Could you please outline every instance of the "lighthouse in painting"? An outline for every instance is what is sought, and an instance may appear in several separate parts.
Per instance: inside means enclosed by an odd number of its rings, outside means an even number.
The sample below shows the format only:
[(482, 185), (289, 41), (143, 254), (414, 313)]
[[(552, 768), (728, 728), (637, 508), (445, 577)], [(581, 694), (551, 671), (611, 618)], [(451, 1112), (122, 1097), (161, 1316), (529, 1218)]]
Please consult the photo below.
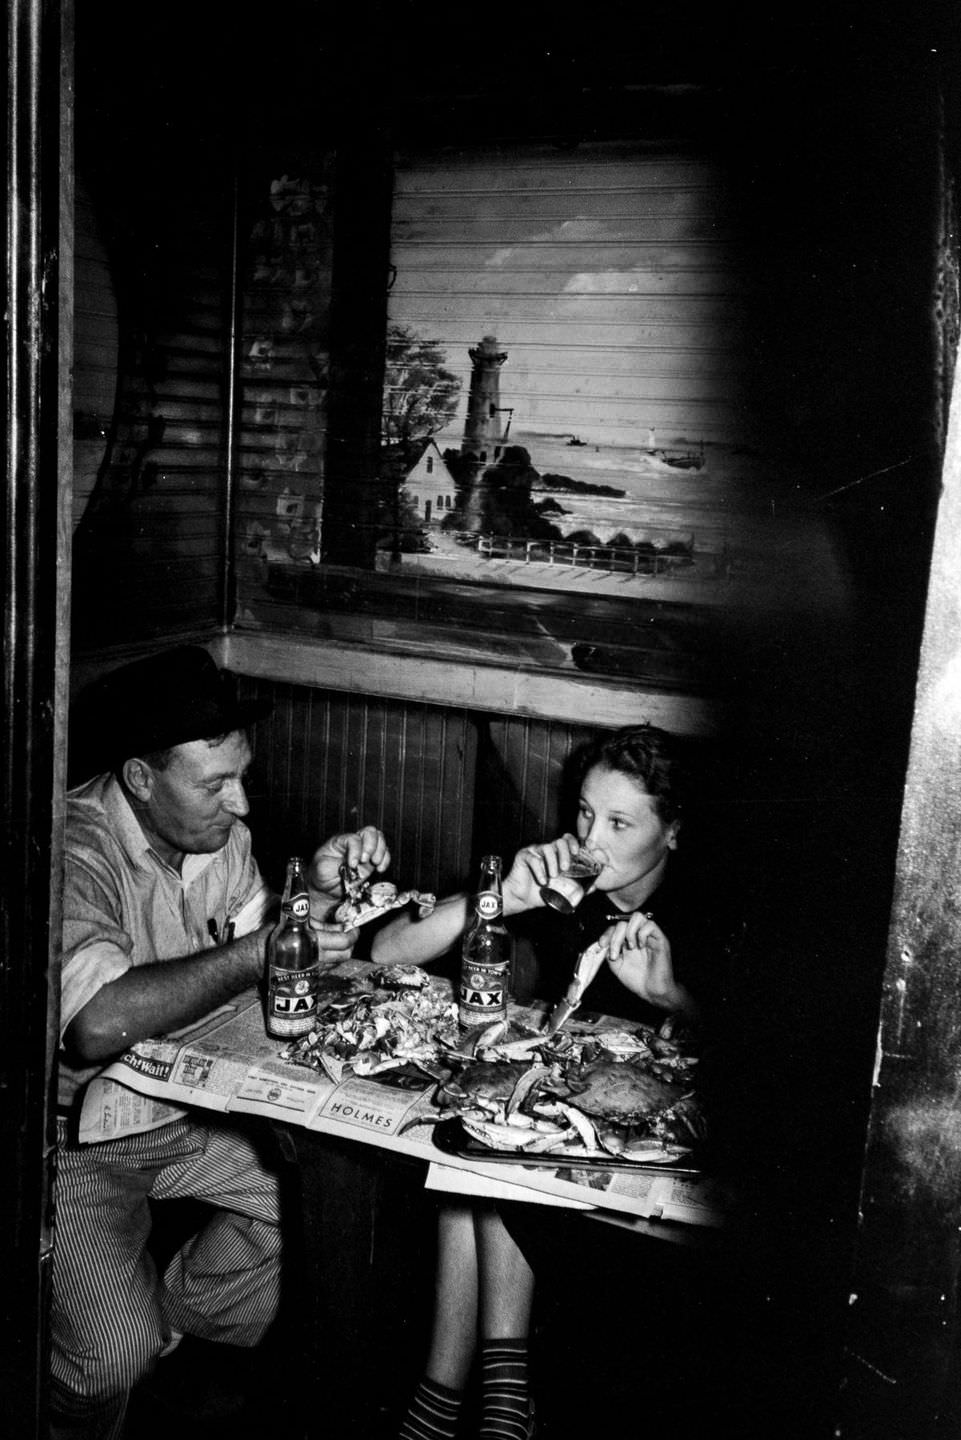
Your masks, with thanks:
[(488, 335), (468, 351), (472, 364), (467, 411), (461, 453), (465, 456), (472, 455), (481, 465), (493, 463), (499, 456), (505, 437), (502, 432), (499, 384), (500, 369), (507, 360), (507, 352), (499, 350), (496, 337)]

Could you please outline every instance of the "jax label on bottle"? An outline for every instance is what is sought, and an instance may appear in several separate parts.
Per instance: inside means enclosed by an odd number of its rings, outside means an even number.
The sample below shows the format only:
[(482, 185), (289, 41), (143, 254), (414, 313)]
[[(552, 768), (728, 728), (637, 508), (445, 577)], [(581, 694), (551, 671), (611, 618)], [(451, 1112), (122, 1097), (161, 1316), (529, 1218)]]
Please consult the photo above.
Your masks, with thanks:
[(460, 1024), (465, 1027), (491, 1023), (506, 1016), (509, 978), (509, 963), (500, 961), (492, 964), (465, 964), (461, 972), (458, 1000)]

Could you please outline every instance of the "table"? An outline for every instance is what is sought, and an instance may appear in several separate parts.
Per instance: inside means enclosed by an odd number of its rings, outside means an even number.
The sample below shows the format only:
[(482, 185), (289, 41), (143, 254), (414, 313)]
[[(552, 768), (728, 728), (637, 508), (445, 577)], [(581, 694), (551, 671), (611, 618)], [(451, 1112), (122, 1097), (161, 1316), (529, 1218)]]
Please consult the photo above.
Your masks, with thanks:
[[(80, 1141), (102, 1141), (132, 1130), (162, 1123), (184, 1105), (237, 1115), (261, 1115), (296, 1131), (308, 1130), (405, 1155), (431, 1166), (463, 1171), (480, 1180), (508, 1181), (528, 1191), (577, 1204), (586, 1204), (637, 1220), (666, 1223), (658, 1233), (670, 1234), (670, 1222), (702, 1227), (720, 1224), (719, 1198), (715, 1187), (695, 1179), (637, 1171), (600, 1171), (561, 1161), (555, 1166), (487, 1164), (438, 1152), (430, 1136), (438, 1114), (429, 1100), (435, 1085), (426, 1074), (420, 1083), (394, 1082), (390, 1071), (371, 1080), (348, 1075), (339, 1083), (329, 1075), (283, 1059), (284, 1043), (265, 1035), (260, 999), (252, 989), (175, 1036), (142, 1041), (110, 1065), (88, 1086), (79, 1125)], [(364, 978), (375, 966), (351, 959), (329, 972), (348, 981)], [(513, 1007), (514, 1017), (536, 1029), (544, 1011), (536, 1007)], [(598, 1016), (593, 1028), (605, 1030), (622, 1023)]]
[[(686, 1245), (699, 1245), (722, 1219), (711, 1185), (690, 1178), (558, 1166), (487, 1164), (443, 1154), (433, 1146), (432, 1081), (391, 1083), (391, 1072), (376, 1079), (336, 1079), (283, 1058), (284, 1043), (266, 1036), (260, 999), (253, 989), (179, 1034), (141, 1042), (109, 1066), (88, 1088), (80, 1120), (80, 1141), (102, 1140), (161, 1124), (185, 1106), (268, 1120), (299, 1173), (306, 1292), (305, 1385), (323, 1398), (323, 1433), (370, 1437), (378, 1394), (375, 1376), (391, 1343), (391, 1318), (405, 1311), (405, 1285), (411, 1302), (429, 1304), (429, 1268), (423, 1265), (423, 1237), (419, 1234), (425, 1174), (442, 1187), (454, 1171), (482, 1190), (510, 1181), (519, 1197), (597, 1208), (643, 1235)], [(372, 966), (352, 959), (335, 968), (346, 981), (365, 977)], [(537, 1007), (515, 1012), (536, 1027)]]

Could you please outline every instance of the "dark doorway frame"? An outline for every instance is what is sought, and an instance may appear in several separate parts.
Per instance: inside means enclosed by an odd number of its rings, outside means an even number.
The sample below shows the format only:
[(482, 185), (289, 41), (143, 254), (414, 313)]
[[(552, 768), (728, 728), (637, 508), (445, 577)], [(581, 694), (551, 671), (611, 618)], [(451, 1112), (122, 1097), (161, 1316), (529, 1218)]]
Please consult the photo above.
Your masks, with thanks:
[(72, 477), (71, 328), (72, 294), (72, 0), (9, 0), (4, 29), (6, 96), (3, 121), (7, 170), (7, 209), (3, 361), (5, 403), (2, 556), (3, 590), (3, 684), (0, 786), (4, 869), (0, 921), (0, 1141), (6, 1177), (0, 1209), (0, 1267), (4, 1277), (0, 1335), (0, 1397), (6, 1433), (24, 1440), (46, 1434), (47, 1318), (52, 1260), (53, 1110), (51, 1099), (58, 1011), (56, 956), (59, 947), (68, 647), (70, 498)]

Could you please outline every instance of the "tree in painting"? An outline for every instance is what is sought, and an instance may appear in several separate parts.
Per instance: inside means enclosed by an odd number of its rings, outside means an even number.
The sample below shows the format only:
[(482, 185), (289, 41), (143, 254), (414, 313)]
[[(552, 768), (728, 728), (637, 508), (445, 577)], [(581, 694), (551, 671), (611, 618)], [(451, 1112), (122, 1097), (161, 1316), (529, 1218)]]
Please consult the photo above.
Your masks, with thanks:
[(411, 327), (391, 324), (388, 328), (383, 403), (383, 442), (388, 454), (392, 453), (409, 465), (424, 442), (443, 430), (454, 417), (463, 382), (445, 366), (445, 351), (437, 340), (421, 338)]
[(448, 425), (456, 412), (462, 381), (445, 366), (446, 352), (438, 341), (424, 338), (407, 325), (389, 325), (387, 335), (383, 404), (381, 475), (383, 485), (377, 508), (382, 531), (377, 543), (379, 548), (390, 548), (396, 555), (429, 549), (421, 521), (402, 490), (408, 475), (421, 455), (427, 442)]

